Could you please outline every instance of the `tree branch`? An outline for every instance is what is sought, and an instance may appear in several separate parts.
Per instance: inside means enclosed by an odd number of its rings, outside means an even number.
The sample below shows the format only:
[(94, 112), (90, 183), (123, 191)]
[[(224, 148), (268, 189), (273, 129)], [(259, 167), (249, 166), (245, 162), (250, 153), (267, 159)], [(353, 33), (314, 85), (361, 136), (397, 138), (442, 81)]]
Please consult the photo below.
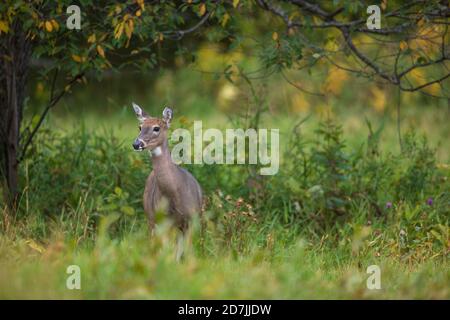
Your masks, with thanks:
[(436, 83), (440, 83), (446, 79), (450, 77), (450, 72), (442, 77), (433, 81), (428, 82), (419, 86), (410, 88), (406, 88), (399, 84), (399, 86), (401, 90), (411, 92), (420, 90), (431, 85)]
[[(410, 66), (398, 73), (399, 62), (401, 54), (401, 51), (393, 55), (395, 58), (392, 66), (393, 70), (384, 70), (383, 65), (391, 66), (386, 58), (377, 57), (372, 58), (363, 53), (354, 43), (352, 37), (353, 32), (373, 34), (384, 36), (397, 35), (403, 34), (403, 39), (407, 38), (408, 40), (424, 38), (416, 34), (408, 35), (414, 30), (418, 20), (425, 16), (432, 24), (436, 18), (437, 20), (450, 16), (450, 9), (443, 5), (438, 8), (427, 6), (405, 14), (405, 11), (419, 5), (426, 5), (428, 1), (422, 0), (411, 1), (390, 12), (383, 14), (383, 19), (392, 18), (397, 18), (406, 19), (407, 21), (390, 27), (377, 30), (370, 30), (365, 26), (366, 18), (345, 22), (334, 19), (343, 9), (339, 8), (330, 12), (325, 9), (318, 4), (311, 1), (303, 0), (284, 0), (283, 2), (293, 5), (306, 12), (321, 19), (324, 22), (315, 24), (306, 24), (299, 21), (291, 21), (289, 12), (275, 5), (269, 0), (257, 0), (259, 6), (265, 10), (281, 18), (288, 28), (297, 27), (303, 27), (317, 29), (336, 28), (341, 32), (347, 46), (354, 55), (357, 61), (361, 61), (362, 64), (359, 70), (346, 68), (342, 69), (352, 72), (355, 72), (369, 76), (377, 75), (392, 84), (397, 85), (402, 91), (416, 91), (424, 88), (430, 85), (441, 82), (449, 77), (450, 72), (442, 77), (415, 87), (406, 87), (401, 84), (401, 79), (414, 69), (438, 65), (443, 62), (450, 59), (448, 55), (445, 51), (445, 31), (442, 37), (442, 43), (433, 43), (442, 45), (442, 57), (418, 64), (412, 61)], [(371, 69), (373, 73), (364, 70), (364, 65)], [(310, 47), (317, 50), (317, 46), (311, 44)], [(432, 41), (429, 37), (426, 40)], [(326, 57), (331, 63), (332, 60)]]
[(358, 50), (355, 46), (350, 35), (349, 29), (345, 28), (340, 28), (341, 31), (348, 46), (355, 55), (368, 66), (371, 68), (379, 75), (383, 78), (393, 83), (396, 83), (396, 79), (390, 76), (377, 65), (372, 61), (365, 55)]
[(299, 90), (307, 94), (317, 96), (324, 97), (324, 94), (310, 91), (303, 88), (297, 84), (292, 81), (288, 79), (284, 72), (281, 72), (282, 77), (284, 78), (286, 82), (294, 87)]
[(178, 40), (182, 39), (185, 35), (191, 33), (195, 31), (205, 24), (208, 19), (211, 15), (213, 11), (208, 11), (210, 12), (206, 12), (199, 22), (195, 25), (190, 28), (183, 30), (167, 31), (163, 32), (164, 35), (169, 38), (174, 40)]
[[(56, 81), (55, 76), (52, 84), (52, 91), (50, 99), (48, 104), (42, 113), (40, 117), (38, 122), (29, 135), (27, 139), (22, 148), (21, 154), (18, 158), (18, 162), (21, 162), (24, 158), (26, 154), (27, 149), (31, 144), (35, 135), (41, 126), (46, 116), (52, 107), (56, 105), (64, 95), (66, 91), (64, 87), (56, 97), (53, 93), (54, 91), (54, 86)], [(73, 78), (66, 86), (70, 86), (78, 80), (84, 76), (84, 73), (80, 73)]]

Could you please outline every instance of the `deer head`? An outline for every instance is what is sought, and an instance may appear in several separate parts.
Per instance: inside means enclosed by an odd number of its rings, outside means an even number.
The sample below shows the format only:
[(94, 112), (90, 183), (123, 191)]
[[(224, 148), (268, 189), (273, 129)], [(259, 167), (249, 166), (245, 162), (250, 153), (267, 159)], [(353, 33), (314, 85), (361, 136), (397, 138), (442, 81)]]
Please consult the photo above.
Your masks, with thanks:
[(167, 139), (167, 129), (169, 128), (173, 113), (172, 108), (165, 107), (162, 114), (163, 118), (155, 118), (151, 117), (140, 107), (137, 104), (133, 103), (133, 108), (139, 122), (139, 134), (133, 143), (133, 148), (137, 151), (141, 151), (145, 149), (148, 149), (152, 151), (162, 146), (166, 143)]

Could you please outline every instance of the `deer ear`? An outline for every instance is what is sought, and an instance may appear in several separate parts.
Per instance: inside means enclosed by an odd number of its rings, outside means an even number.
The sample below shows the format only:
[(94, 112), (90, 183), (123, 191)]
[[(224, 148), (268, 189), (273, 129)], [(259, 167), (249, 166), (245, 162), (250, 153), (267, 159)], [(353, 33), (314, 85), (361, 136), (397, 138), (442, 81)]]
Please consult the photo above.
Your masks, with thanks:
[(165, 107), (162, 114), (163, 115), (163, 119), (166, 123), (168, 127), (170, 127), (170, 123), (172, 119), (173, 115), (173, 112), (171, 108), (167, 107)]
[(146, 112), (142, 110), (142, 108), (138, 106), (138, 105), (133, 102), (132, 105), (135, 113), (139, 121), (142, 122), (149, 117), (147, 113)]

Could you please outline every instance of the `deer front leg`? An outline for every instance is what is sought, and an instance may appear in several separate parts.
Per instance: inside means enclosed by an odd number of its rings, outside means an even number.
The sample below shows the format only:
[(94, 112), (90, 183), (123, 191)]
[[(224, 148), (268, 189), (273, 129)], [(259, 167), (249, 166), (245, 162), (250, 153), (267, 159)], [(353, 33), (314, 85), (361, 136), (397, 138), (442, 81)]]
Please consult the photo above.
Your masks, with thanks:
[(176, 253), (176, 261), (179, 262), (185, 259), (187, 253), (188, 255), (191, 250), (192, 244), (192, 235), (191, 228), (182, 231), (178, 230), (177, 234)]
[(155, 227), (155, 210), (150, 200), (147, 196), (147, 193), (144, 193), (144, 210), (147, 215), (147, 218), (150, 236), (153, 236)]
[(184, 258), (185, 236), (184, 232), (178, 232), (177, 235), (176, 254), (176, 261), (179, 262)]
[(155, 227), (155, 214), (158, 203), (161, 197), (161, 195), (156, 184), (154, 173), (153, 171), (147, 179), (143, 197), (144, 211), (146, 212), (148, 219), (148, 223), (150, 234), (150, 236), (153, 236)]
[(154, 236), (155, 228), (155, 219), (154, 212), (150, 213), (152, 214), (148, 214), (148, 224), (150, 237), (152, 237)]

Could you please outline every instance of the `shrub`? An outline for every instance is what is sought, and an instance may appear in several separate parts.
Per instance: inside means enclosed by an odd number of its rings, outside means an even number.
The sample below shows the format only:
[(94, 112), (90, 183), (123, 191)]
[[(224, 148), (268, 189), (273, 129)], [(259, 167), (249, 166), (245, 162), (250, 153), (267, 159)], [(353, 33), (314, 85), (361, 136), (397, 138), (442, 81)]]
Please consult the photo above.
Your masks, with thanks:
[[(277, 176), (260, 177), (248, 166), (188, 166), (202, 185), (207, 204), (201, 245), (210, 252), (227, 250), (238, 256), (257, 247), (270, 247), (276, 232), (278, 241), (293, 239), (299, 235), (331, 247), (341, 245), (348, 249), (348, 253), (362, 252), (369, 247), (365, 241), (372, 241), (374, 250), (384, 251), (388, 254), (407, 254), (411, 251), (425, 255), (437, 253), (447, 256), (449, 184), (447, 167), (439, 168), (435, 165), (434, 151), (412, 133), (404, 137), (404, 148), (399, 154), (381, 153), (378, 146), (382, 136), (382, 126), (373, 132), (370, 123), (367, 143), (354, 150), (346, 146), (341, 127), (329, 118), (317, 128), (315, 141), (307, 141), (294, 131), (283, 155), (283, 163)], [(28, 227), (20, 229), (21, 236), (45, 239), (55, 226), (78, 242), (85, 240), (95, 240), (99, 219), (104, 216), (117, 216), (109, 230), (111, 236), (120, 238), (145, 222), (142, 205), (142, 195), (146, 178), (151, 168), (151, 163), (147, 156), (135, 154), (111, 133), (89, 133), (82, 127), (77, 131), (64, 135), (45, 130), (35, 144), (33, 160), (26, 160), (22, 174), (23, 191), (17, 218)], [(365, 245), (352, 245), (357, 240)], [(5, 230), (5, 218), (1, 225)]]

